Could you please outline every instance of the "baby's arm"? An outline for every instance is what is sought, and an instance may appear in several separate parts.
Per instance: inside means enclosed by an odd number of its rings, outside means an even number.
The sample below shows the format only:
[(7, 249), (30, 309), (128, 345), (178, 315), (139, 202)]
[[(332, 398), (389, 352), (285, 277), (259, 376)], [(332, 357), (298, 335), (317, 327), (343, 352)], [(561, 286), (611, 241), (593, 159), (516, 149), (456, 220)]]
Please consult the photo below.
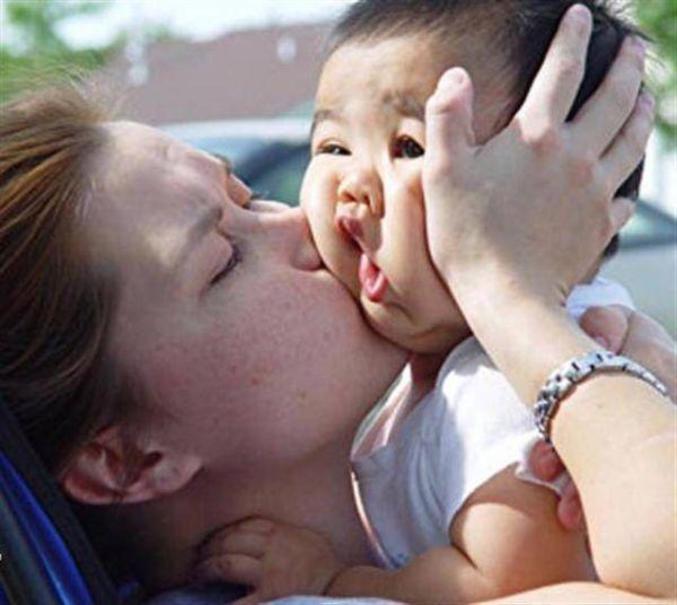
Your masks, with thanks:
[(457, 515), (450, 529), (450, 541), (456, 545), (433, 549), (412, 560), (408, 565), (396, 571), (387, 571), (372, 566), (343, 567), (324, 540), (307, 530), (261, 520), (251, 521), (216, 535), (208, 549), (209, 553), (201, 568), (203, 577), (246, 583), (252, 586), (257, 598), (266, 599), (295, 594), (329, 594), (333, 596), (372, 596), (413, 603), (470, 603), (553, 583), (595, 578), (587, 553), (584, 534), (565, 531), (559, 524), (556, 515), (556, 496), (548, 489), (518, 480), (511, 469), (506, 469), (477, 490)]
[(592, 580), (595, 576), (587, 551), (583, 533), (568, 532), (559, 525), (556, 514), (557, 497), (550, 489), (518, 480), (510, 467), (494, 477), (475, 492), (454, 519), (449, 533), (450, 541), (454, 546), (439, 548), (426, 552), (398, 571), (390, 572), (368, 567), (349, 568), (340, 573), (330, 587), (330, 594), (337, 596), (379, 596), (415, 603), (466, 603), (493, 598), (549, 584), (574, 580)]

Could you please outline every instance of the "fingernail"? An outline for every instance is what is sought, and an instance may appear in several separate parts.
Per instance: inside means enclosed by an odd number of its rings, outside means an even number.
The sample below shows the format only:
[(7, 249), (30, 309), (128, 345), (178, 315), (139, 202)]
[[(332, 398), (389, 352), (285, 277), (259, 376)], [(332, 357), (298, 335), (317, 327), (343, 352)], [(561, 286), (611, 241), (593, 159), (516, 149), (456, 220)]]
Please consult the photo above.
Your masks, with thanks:
[(605, 337), (601, 336), (597, 336), (593, 338), (597, 343), (601, 345), (605, 350), (609, 350), (610, 348), (610, 344), (608, 340)]
[(569, 11), (568, 16), (581, 27), (586, 25), (591, 16), (590, 12), (584, 5), (580, 4), (575, 4)]
[(443, 74), (438, 82), (437, 90), (456, 88), (464, 83), (465, 79), (465, 71), (459, 68), (453, 68), (448, 70)]

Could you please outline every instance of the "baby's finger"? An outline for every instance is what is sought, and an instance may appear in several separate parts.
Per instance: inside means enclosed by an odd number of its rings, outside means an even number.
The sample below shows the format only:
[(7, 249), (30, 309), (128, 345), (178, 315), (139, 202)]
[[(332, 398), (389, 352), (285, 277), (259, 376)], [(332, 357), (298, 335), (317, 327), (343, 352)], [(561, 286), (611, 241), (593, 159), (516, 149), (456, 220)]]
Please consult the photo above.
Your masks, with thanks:
[(573, 481), (569, 481), (563, 490), (561, 498), (558, 504), (557, 514), (561, 524), (567, 529), (572, 530), (580, 530), (585, 528), (582, 504), (576, 487)]
[(629, 329), (629, 317), (632, 312), (630, 309), (620, 305), (612, 305), (605, 307), (591, 307), (582, 315), (579, 323), (581, 327), (589, 336), (595, 340), (604, 348), (616, 354), (620, 352)]
[(274, 521), (258, 517), (253, 517), (244, 520), (237, 525), (238, 529), (264, 534), (269, 534), (274, 530), (276, 525)]
[(536, 137), (553, 127), (557, 127), (564, 123), (583, 79), (587, 48), (592, 26), (591, 12), (581, 5), (575, 5), (567, 11), (562, 20), (541, 67), (535, 78), (527, 96), (516, 117), (525, 131)]
[(655, 102), (652, 95), (647, 92), (643, 92), (638, 99), (632, 114), (623, 128), (602, 157), (601, 164), (604, 171), (608, 174), (610, 182), (619, 185), (636, 169), (645, 153), (648, 140), (653, 127)]
[(578, 148), (583, 149), (597, 156), (606, 149), (628, 118), (635, 104), (641, 84), (644, 68), (645, 47), (640, 38), (628, 37), (624, 41), (618, 56), (599, 88), (580, 110), (572, 122), (571, 131), (576, 138)]
[(544, 481), (554, 481), (565, 469), (564, 465), (552, 446), (544, 441), (539, 441), (532, 449), (529, 456), (529, 467), (538, 478)]
[(222, 554), (241, 554), (259, 558), (265, 554), (269, 540), (269, 536), (265, 534), (257, 533), (251, 531), (238, 530), (229, 533), (223, 537), (216, 540), (210, 540), (205, 546), (200, 549), (200, 558), (205, 559), (218, 556)]
[(258, 605), (262, 602), (257, 592), (253, 592), (235, 601), (230, 605)]
[(259, 559), (239, 554), (225, 554), (203, 560), (197, 564), (193, 571), (194, 578), (204, 581), (217, 581), (237, 583), (256, 587), (260, 583), (262, 576), (262, 565)]

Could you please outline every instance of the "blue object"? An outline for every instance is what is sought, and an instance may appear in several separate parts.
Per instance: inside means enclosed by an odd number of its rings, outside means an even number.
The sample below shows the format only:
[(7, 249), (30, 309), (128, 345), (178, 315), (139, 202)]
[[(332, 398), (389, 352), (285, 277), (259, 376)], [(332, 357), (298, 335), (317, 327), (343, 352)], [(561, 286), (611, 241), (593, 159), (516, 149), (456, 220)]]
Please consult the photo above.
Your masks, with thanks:
[[(35, 497), (4, 454), (0, 451), (0, 488), (15, 515), (34, 556), (41, 564), (49, 581), (52, 592), (58, 598), (60, 603), (78, 605), (94, 605), (90, 593), (70, 552)], [(11, 553), (7, 553), (5, 557), (11, 557)]]
[(30, 446), (4, 400), (0, 396), (0, 552), (2, 556), (0, 563), (0, 605), (118, 605), (121, 601), (73, 513), (55, 482)]

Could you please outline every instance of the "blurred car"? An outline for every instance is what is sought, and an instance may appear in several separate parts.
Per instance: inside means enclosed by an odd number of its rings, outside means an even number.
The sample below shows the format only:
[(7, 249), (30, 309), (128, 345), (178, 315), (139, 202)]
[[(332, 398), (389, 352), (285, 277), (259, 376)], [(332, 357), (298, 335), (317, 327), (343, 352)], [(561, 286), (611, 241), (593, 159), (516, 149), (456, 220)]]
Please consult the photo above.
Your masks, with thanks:
[[(276, 118), (265, 120), (246, 120), (166, 125), (164, 130), (176, 137), (206, 151), (227, 156), (232, 162), (236, 172), (254, 191), (263, 197), (297, 205), (303, 174), (309, 160), (309, 144), (310, 120), (306, 118)], [(638, 308), (659, 321), (673, 336), (677, 336), (677, 222), (672, 216), (640, 199), (635, 216), (621, 232), (621, 244), (618, 254), (604, 265), (601, 273), (620, 282), (629, 290)]]

